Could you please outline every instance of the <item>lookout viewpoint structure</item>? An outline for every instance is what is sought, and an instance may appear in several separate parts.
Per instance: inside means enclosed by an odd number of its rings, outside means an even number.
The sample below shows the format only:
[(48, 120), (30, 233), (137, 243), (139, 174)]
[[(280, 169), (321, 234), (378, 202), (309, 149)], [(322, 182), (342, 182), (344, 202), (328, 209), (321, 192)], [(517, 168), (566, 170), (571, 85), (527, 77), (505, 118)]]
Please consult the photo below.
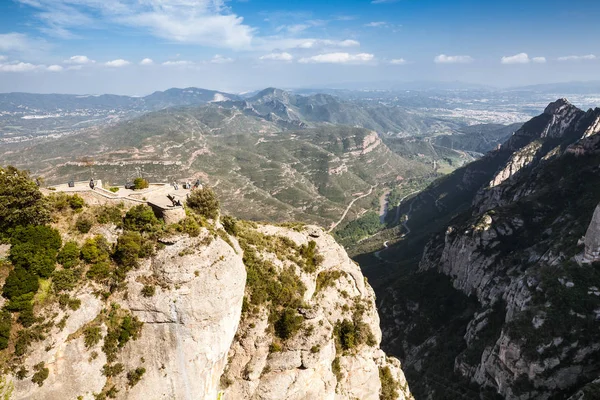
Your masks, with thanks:
[(115, 204), (123, 203), (127, 206), (133, 206), (141, 204), (145, 204), (149, 205), (157, 216), (161, 218), (168, 224), (176, 223), (185, 218), (185, 210), (183, 206), (186, 200), (187, 196), (191, 191), (191, 187), (187, 184), (181, 185), (173, 185), (166, 183), (149, 183), (148, 188), (136, 190), (126, 188), (123, 186), (115, 186), (118, 190), (114, 191), (103, 189), (101, 180), (94, 180), (94, 188), (92, 188), (89, 181), (80, 181), (63, 184), (41, 189), (44, 194), (48, 194), (58, 192), (63, 192), (71, 194), (77, 194), (83, 198), (88, 204), (96, 205)]

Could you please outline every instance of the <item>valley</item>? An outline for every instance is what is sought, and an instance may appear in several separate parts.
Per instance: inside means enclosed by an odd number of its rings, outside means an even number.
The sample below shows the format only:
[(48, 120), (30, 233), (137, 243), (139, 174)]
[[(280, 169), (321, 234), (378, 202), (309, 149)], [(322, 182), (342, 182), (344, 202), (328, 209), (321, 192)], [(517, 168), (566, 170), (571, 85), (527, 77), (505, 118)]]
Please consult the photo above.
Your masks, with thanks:
[[(319, 225), (328, 239), (330, 233), (358, 265), (374, 290), (382, 326), (381, 349), (400, 358), (414, 398), (524, 398), (564, 399), (591, 384), (598, 369), (596, 336), (598, 307), (593, 288), (600, 286), (594, 266), (575, 267), (581, 251), (576, 242), (583, 236), (599, 198), (596, 192), (598, 109), (582, 111), (565, 100), (554, 101), (531, 119), (522, 112), (536, 113), (530, 104), (508, 116), (490, 113), (492, 120), (483, 120), (479, 104), (472, 117), (462, 111), (426, 114), (432, 109), (399, 106), (402, 97), (374, 99), (353, 94), (296, 93), (270, 88), (240, 97), (197, 89), (193, 101), (173, 90), (169, 102), (125, 101), (122, 117), (51, 137), (31, 128), (25, 140), (12, 140), (13, 134), (4, 135), (0, 148), (0, 164), (19, 166), (42, 180), (47, 193), (66, 182), (102, 178), (106, 190), (141, 177), (151, 182), (171, 184), (197, 180), (216, 192), (223, 212), (249, 224), (270, 224), (292, 230), (307, 223)], [(240, 382), (249, 374), (235, 367), (229, 379)], [(537, 325), (548, 323), (551, 332), (538, 336)], [(235, 383), (231, 393), (250, 390), (244, 383)], [(559, 294), (569, 299), (566, 307), (555, 307)], [(579, 291), (571, 297), (564, 282), (571, 282)], [(571, 330), (556, 323), (562, 319), (571, 321)], [(263, 363), (261, 356), (249, 355), (251, 361)], [(524, 363), (533, 363), (537, 369), (527, 371)], [(252, 381), (261, 386), (261, 377), (252, 375)], [(560, 192), (560, 205), (551, 193)], [(254, 330), (248, 321), (243, 330)]]

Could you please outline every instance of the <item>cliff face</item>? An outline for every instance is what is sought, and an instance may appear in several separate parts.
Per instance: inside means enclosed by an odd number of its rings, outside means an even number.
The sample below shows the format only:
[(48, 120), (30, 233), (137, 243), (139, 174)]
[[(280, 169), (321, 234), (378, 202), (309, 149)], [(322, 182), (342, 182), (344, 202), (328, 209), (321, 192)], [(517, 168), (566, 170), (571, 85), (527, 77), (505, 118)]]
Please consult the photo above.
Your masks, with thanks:
[[(4, 375), (0, 388), (11, 399), (123, 399), (375, 399), (384, 393), (391, 399), (412, 399), (398, 360), (387, 357), (379, 348), (381, 336), (373, 291), (356, 266), (328, 234), (316, 227), (288, 228), (248, 224), (244, 229), (242, 248), (235, 236), (227, 235), (219, 226), (202, 228), (198, 237), (176, 234), (160, 239), (161, 245), (153, 256), (139, 261), (139, 266), (128, 273), (121, 288), (111, 295), (103, 296), (102, 288), (90, 280), (68, 294), (82, 302), (75, 311), (50, 302), (35, 312), (52, 321), (42, 336), (31, 341), (19, 367)], [(272, 307), (271, 298), (256, 304), (258, 294), (246, 285), (250, 252), (282, 280), (299, 278), (294, 287), (300, 288), (300, 308), (289, 306), (296, 329), (281, 336), (277, 318), (281, 309)], [(308, 273), (299, 254), (310, 247), (315, 258), (314, 267)], [(32, 381), (31, 374), (46, 367), (48, 372), (41, 385)], [(115, 332), (115, 325), (121, 330), (115, 340), (114, 351), (110, 351), (111, 332)], [(291, 286), (283, 286), (278, 295), (294, 298), (298, 293), (286, 293)], [(344, 331), (343, 320), (359, 323), (351, 324), (352, 338)], [(138, 326), (140, 331), (123, 340), (124, 331), (135, 332), (129, 325)], [(120, 232), (109, 226), (94, 231), (110, 231), (115, 238)], [(23, 368), (28, 371), (23, 378), (17, 371)]]
[(469, 210), (452, 220), (446, 231), (435, 236), (428, 244), (419, 267), (421, 272), (437, 271), (449, 277), (454, 288), (476, 299), (478, 308), (465, 327), (464, 336), (465, 349), (455, 357), (454, 372), (483, 389), (488, 388), (505, 398), (516, 399), (537, 398), (541, 399), (558, 398), (573, 393), (597, 377), (600, 370), (598, 359), (600, 348), (600, 302), (598, 288), (600, 282), (597, 267), (588, 263), (597, 260), (597, 213), (592, 217), (600, 196), (597, 186), (600, 182), (599, 157), (593, 134), (599, 109), (585, 113), (562, 100), (548, 106), (544, 114), (526, 124), (503, 146), (514, 151), (506, 164), (500, 168), (489, 185), (480, 189)]
[[(382, 381), (379, 376), (385, 369), (398, 384), (395, 398), (404, 399), (412, 398), (398, 360), (387, 357), (379, 347), (381, 336), (373, 289), (366, 283), (358, 265), (353, 262), (331, 236), (312, 226), (308, 231), (298, 232), (283, 228), (263, 225), (258, 231), (269, 236), (281, 236), (289, 238), (299, 246), (306, 245), (312, 240), (323, 257), (323, 262), (315, 272), (309, 274), (296, 270), (306, 287), (301, 312), (305, 320), (301, 332), (288, 339), (280, 348), (274, 349), (274, 336), (268, 329), (268, 315), (263, 312), (245, 319), (241, 324), (229, 354), (229, 366), (224, 377), (228, 385), (224, 392), (225, 398), (236, 399), (248, 398), (257, 399), (379, 399), (382, 392)], [(340, 322), (344, 320), (359, 324), (368, 337), (355, 350), (345, 351), (336, 343)], [(278, 269), (284, 268), (286, 263), (276, 259), (272, 259)], [(357, 334), (353, 340), (360, 342)]]

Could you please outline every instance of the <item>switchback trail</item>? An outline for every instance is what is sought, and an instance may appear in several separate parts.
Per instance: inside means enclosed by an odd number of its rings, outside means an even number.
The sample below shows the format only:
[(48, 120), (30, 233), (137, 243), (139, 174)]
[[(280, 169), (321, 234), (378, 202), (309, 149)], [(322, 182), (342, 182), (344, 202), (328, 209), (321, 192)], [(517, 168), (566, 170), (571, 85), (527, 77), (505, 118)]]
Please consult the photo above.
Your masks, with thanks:
[(352, 200), (344, 212), (341, 217), (337, 222), (333, 224), (327, 232), (330, 233), (343, 221), (350, 209), (356, 201), (367, 196), (371, 194), (373, 190), (376, 186), (374, 185), (375, 186), (371, 186), (370, 191), (369, 189), (368, 193), (362, 195)]

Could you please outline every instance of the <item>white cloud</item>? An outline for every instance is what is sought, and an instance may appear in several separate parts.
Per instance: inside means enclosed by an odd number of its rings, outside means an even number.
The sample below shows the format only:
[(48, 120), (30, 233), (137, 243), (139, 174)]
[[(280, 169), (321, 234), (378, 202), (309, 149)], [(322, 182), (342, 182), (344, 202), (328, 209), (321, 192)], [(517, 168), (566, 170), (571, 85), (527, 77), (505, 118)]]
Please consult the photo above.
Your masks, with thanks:
[(178, 60), (174, 61), (167, 61), (162, 63), (163, 66), (189, 66), (194, 64), (193, 62), (184, 60)]
[(313, 39), (299, 39), (302, 41), (296, 45), (291, 47), (296, 47), (306, 49), (314, 48), (319, 47), (356, 47), (360, 46), (360, 42), (353, 40), (349, 39), (340, 41), (333, 40)]
[(92, 60), (87, 57), (88, 56), (82, 55), (71, 56), (68, 60), (64, 60), (64, 63), (69, 64), (75, 64), (79, 65), (90, 64), (95, 63), (95, 60)]
[(0, 72), (27, 72), (35, 70), (39, 68), (40, 68), (40, 66), (29, 63), (19, 62), (14, 62), (16, 63), (6, 64), (0, 64)]
[(535, 63), (546, 63), (547, 61), (545, 57), (534, 57), (530, 60)]
[(316, 55), (311, 57), (302, 58), (298, 61), (301, 63), (330, 63), (337, 64), (360, 63), (365, 63), (373, 60), (375, 58), (373, 54), (366, 53), (352, 54), (341, 52), (335, 53), (329, 53)]
[(0, 34), (0, 51), (6, 52), (15, 51), (22, 51), (28, 49), (31, 45), (30, 40), (27, 35), (20, 33), (13, 32), (11, 33)]
[(434, 58), (434, 63), (445, 64), (462, 63), (462, 64), (466, 63), (470, 63), (474, 61), (474, 60), (471, 56), (465, 55), (461, 55), (451, 56), (443, 54), (440, 54)]
[(225, 57), (219, 54), (217, 54), (209, 61), (212, 63), (217, 64), (221, 64), (230, 63), (234, 61), (232, 58)]
[(59, 72), (63, 70), (64, 68), (62, 66), (58, 65), (51, 65), (47, 67), (47, 70), (51, 72)]
[(527, 53), (521, 53), (511, 56), (503, 56), (501, 59), (501, 63), (504, 64), (526, 64), (531, 62), (531, 61)]
[(371, 3), (372, 4), (381, 4), (394, 3), (400, 0), (372, 0)]
[(123, 67), (129, 65), (130, 63), (129, 61), (122, 59), (118, 59), (110, 61), (109, 61), (104, 64), (105, 66), (110, 67), (116, 67), (114, 68)]
[(150, 65), (154, 64), (154, 61), (152, 59), (148, 58), (145, 58), (140, 61), (140, 65)]
[(589, 55), (575, 56), (573, 55), (569, 56), (559, 57), (558, 60), (561, 61), (575, 61), (590, 60), (594, 60), (598, 58), (593, 54), (587, 54)]
[(404, 58), (400, 58), (398, 59), (392, 59), (390, 62), (390, 64), (397, 65), (402, 65), (407, 64), (407, 62)]
[(7, 59), (7, 57), (2, 55), (0, 55), (0, 61), (3, 61)]
[(285, 52), (280, 52), (282, 53), (272, 53), (259, 57), (260, 60), (270, 60), (285, 61), (289, 61), (293, 60), (294, 57), (289, 53)]
[(113, 24), (138, 28), (149, 32), (156, 37), (178, 42), (225, 48), (250, 48), (255, 29), (243, 23), (243, 18), (232, 13), (223, 0), (147, 0), (141, 1), (123, 0), (19, 0), (23, 4), (38, 9), (37, 18), (44, 23), (46, 32), (65, 37), (72, 36), (71, 29), (93, 25), (99, 26)]
[(374, 21), (376, 22), (371, 22), (364, 25), (366, 27), (375, 27), (375, 28), (379, 27), (383, 27), (387, 25), (387, 23), (383, 21)]

